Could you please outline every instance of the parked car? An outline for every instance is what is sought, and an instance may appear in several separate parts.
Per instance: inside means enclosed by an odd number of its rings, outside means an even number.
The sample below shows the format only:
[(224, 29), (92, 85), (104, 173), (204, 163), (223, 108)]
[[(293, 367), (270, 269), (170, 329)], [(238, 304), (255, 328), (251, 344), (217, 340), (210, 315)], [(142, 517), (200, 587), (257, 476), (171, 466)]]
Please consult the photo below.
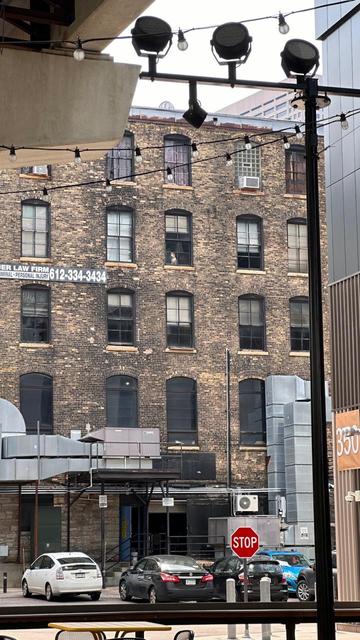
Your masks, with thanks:
[[(288, 598), (288, 587), (280, 564), (277, 560), (264, 556), (256, 555), (248, 561), (248, 576), (247, 580), (248, 588), (248, 601), (260, 601), (260, 581), (262, 577), (267, 576), (271, 578), (270, 592), (272, 601), (286, 601)], [(230, 556), (218, 560), (209, 569), (213, 575), (214, 581), (214, 596), (222, 600), (226, 600), (226, 580), (232, 577), (235, 581), (236, 592), (238, 601), (244, 601), (244, 570), (243, 561), (236, 556)]]
[(21, 583), (23, 596), (28, 597), (34, 594), (43, 594), (49, 602), (55, 596), (88, 594), (93, 601), (100, 599), (102, 588), (102, 575), (97, 563), (84, 553), (80, 552), (64, 552), (60, 553), (47, 553), (38, 557), (23, 574)]
[(282, 549), (282, 550), (265, 549), (258, 553), (277, 560), (281, 563), (283, 570), (283, 574), (286, 579), (288, 587), (289, 595), (296, 595), (297, 591), (297, 579), (300, 572), (303, 569), (311, 566), (309, 561), (302, 552), (295, 550), (297, 549), (287, 550)]
[[(297, 585), (296, 594), (299, 600), (303, 602), (315, 600), (316, 592), (316, 576), (315, 563), (311, 567), (305, 568), (299, 573), (297, 580)], [(333, 576), (334, 596), (337, 597), (337, 575), (336, 552), (332, 550), (332, 570)]]
[(119, 592), (121, 600), (127, 601), (136, 598), (147, 599), (151, 604), (160, 601), (180, 601), (185, 600), (208, 601), (213, 597), (213, 576), (192, 558), (188, 556), (174, 555), (145, 556), (134, 567), (127, 570), (121, 574), (119, 582)]

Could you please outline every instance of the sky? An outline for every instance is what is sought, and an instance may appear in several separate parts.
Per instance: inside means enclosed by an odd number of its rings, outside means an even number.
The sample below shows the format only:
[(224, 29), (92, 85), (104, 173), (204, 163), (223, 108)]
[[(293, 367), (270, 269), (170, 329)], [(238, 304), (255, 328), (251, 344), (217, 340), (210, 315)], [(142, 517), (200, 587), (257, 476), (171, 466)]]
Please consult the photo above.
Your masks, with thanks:
[[(173, 31), (189, 29), (193, 27), (212, 26), (212, 28), (187, 34), (188, 48), (184, 53), (177, 49), (177, 38), (173, 37), (173, 44), (167, 56), (158, 62), (158, 71), (170, 73), (209, 75), (219, 77), (227, 77), (227, 67), (219, 66), (211, 53), (210, 42), (215, 27), (226, 22), (240, 21), (261, 16), (278, 15), (279, 11), (285, 13), (313, 6), (314, 0), (280, 0), (252, 0), (252, 2), (240, 0), (155, 0), (143, 14), (161, 18), (169, 23)], [(237, 78), (273, 81), (284, 80), (284, 75), (280, 62), (280, 53), (289, 38), (301, 38), (314, 42), (319, 49), (321, 55), (321, 43), (315, 40), (315, 11), (310, 11), (305, 13), (287, 17), (290, 30), (286, 36), (279, 33), (277, 18), (246, 24), (252, 39), (252, 51), (246, 63), (237, 69)], [(188, 101), (188, 85), (145, 80), (139, 80), (133, 102), (137, 106), (158, 107), (162, 101), (170, 101), (176, 109), (186, 109)], [(202, 86), (198, 86), (198, 98), (205, 110), (211, 113), (254, 92), (245, 89)], [(147, 59), (138, 57), (129, 40), (113, 42), (106, 50), (116, 61), (143, 65), (143, 70), (147, 70)], [(132, 25), (121, 35), (129, 35)]]

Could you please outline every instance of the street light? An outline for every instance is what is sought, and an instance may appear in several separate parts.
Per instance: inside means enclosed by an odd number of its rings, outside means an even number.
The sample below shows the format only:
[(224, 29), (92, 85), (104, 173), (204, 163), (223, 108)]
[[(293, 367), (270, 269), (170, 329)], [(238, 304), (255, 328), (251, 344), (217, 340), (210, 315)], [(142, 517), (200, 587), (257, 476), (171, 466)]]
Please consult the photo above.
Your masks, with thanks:
[[(246, 27), (239, 22), (228, 22), (216, 28), (210, 41), (212, 52), (219, 65), (228, 65), (229, 78), (232, 88), (236, 79), (236, 67), (245, 63), (251, 51), (251, 45), (252, 39)], [(223, 61), (219, 60), (220, 57)]]
[(208, 114), (200, 105), (197, 98), (197, 89), (196, 82), (189, 82), (189, 109), (183, 114), (183, 118), (191, 125), (195, 128), (200, 128), (206, 118)]
[(311, 69), (312, 71), (312, 77), (316, 72), (319, 65), (319, 51), (313, 44), (301, 39), (292, 39), (287, 42), (283, 51), (281, 54), (283, 71), (284, 70), (287, 77), (309, 76)]
[[(172, 33), (170, 25), (163, 20), (156, 17), (144, 16), (137, 19), (134, 27), (131, 31), (132, 37), (132, 43), (137, 55), (148, 57), (149, 69), (153, 80), (156, 73), (156, 64), (158, 59), (166, 56), (172, 44)], [(166, 51), (162, 53), (166, 47)]]

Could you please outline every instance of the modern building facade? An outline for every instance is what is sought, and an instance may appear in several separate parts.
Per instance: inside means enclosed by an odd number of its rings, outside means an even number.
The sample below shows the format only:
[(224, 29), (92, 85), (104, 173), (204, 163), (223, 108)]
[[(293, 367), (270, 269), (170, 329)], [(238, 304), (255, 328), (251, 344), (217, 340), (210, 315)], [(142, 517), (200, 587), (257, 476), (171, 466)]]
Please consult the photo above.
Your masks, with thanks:
[[(344, 130), (338, 122), (325, 128), (326, 160), (326, 192), (329, 247), (329, 269), (331, 313), (332, 368), (335, 447), (336, 526), (339, 597), (348, 601), (360, 599), (360, 557), (359, 508), (354, 492), (359, 490), (359, 474), (360, 464), (358, 434), (351, 435), (350, 427), (359, 425), (360, 394), (359, 385), (359, 290), (360, 255), (358, 230), (360, 217), (359, 188), (359, 168), (360, 164), (359, 143), (359, 112), (348, 116), (348, 128)], [(342, 6), (316, 10), (317, 26), (317, 37), (321, 39), (323, 47), (324, 84), (356, 88), (360, 87), (358, 35), (360, 27), (360, 3), (355, 1)], [(358, 109), (360, 104), (359, 99), (333, 97), (328, 114), (334, 116)], [(353, 502), (345, 501), (345, 495)]]
[[(309, 337), (305, 176), (303, 151), (299, 141), (284, 150), (282, 135), (275, 132), (285, 124), (219, 115), (218, 124), (206, 123), (195, 133), (175, 111), (133, 108), (123, 140), (101, 160), (79, 162), (1, 172), (1, 241), (0, 396), (21, 409), (28, 434), (36, 434), (38, 421), (41, 434), (78, 437), (99, 429), (161, 429), (161, 458), (153, 463), (157, 469), (180, 474), (169, 489), (176, 502), (170, 512), (170, 534), (207, 536), (207, 517), (229, 515), (229, 491), (259, 495), (259, 514), (275, 509), (274, 495), (280, 489), (267, 479), (276, 466), (269, 456), (267, 431), (270, 418), (277, 418), (275, 396), (264, 392), (270, 376), (309, 380)], [(0, 503), (7, 516), (0, 525), (0, 543), (7, 540), (12, 561), (30, 553), (35, 487), (19, 488), (9, 484), (0, 487)], [(107, 545), (115, 548), (131, 530), (143, 534), (143, 522), (131, 487), (124, 482), (109, 487), (106, 515)], [(91, 487), (80, 496), (72, 486), (74, 503), (70, 535), (72, 548), (81, 547), (99, 557), (99, 511), (97, 491)], [(61, 532), (56, 543), (66, 547), (66, 489), (56, 476), (40, 484), (40, 503), (46, 520)], [(155, 491), (150, 502), (148, 526), (151, 535), (165, 534), (166, 512), (160, 491)], [(325, 214), (322, 189), (322, 235), (326, 347), (328, 338), (326, 236)], [(308, 398), (293, 391), (277, 404)], [(251, 136), (252, 149), (244, 149), (244, 135)], [(53, 189), (84, 182), (88, 186)], [(226, 348), (230, 353), (230, 367), (227, 371)]]
[(291, 94), (287, 92), (268, 90), (260, 90), (221, 109), (221, 113), (238, 116), (243, 116), (253, 118), (258, 118), (299, 121), (302, 122), (304, 119), (304, 111), (295, 108), (290, 104), (295, 94)]

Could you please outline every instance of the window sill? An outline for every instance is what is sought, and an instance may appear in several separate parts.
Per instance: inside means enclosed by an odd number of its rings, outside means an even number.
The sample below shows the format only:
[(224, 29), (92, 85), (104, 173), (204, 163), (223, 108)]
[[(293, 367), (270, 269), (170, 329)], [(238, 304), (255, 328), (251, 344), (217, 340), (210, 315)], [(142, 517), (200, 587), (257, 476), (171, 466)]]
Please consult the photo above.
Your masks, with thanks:
[(181, 270), (190, 271), (195, 271), (195, 267), (193, 266), (187, 265), (189, 266), (183, 265), (164, 265), (164, 270), (175, 271)]
[(246, 269), (238, 269), (237, 268), (236, 273), (251, 275), (266, 275), (267, 272), (264, 270)]
[(122, 269), (122, 268), (129, 269), (137, 269), (138, 265), (135, 263), (131, 263), (112, 261), (106, 261), (104, 264), (105, 267), (114, 267)]
[(286, 274), (290, 277), (296, 277), (301, 278), (308, 279), (308, 273), (298, 272), (289, 272)]
[(189, 185), (185, 185), (169, 184), (163, 184), (162, 187), (164, 189), (168, 189), (173, 190), (171, 189), (179, 190), (190, 191), (194, 191), (194, 187)]
[(197, 353), (197, 350), (194, 348), (168, 348), (168, 346), (165, 350), (166, 353), (178, 353), (189, 354), (193, 354)]
[(107, 345), (106, 350), (108, 352), (123, 352), (138, 353), (138, 347), (133, 346), (119, 345)]
[(136, 187), (137, 185), (138, 184), (134, 181), (123, 181), (120, 179), (113, 179), (115, 180), (111, 180), (111, 185), (114, 187)]
[(52, 177), (48, 174), (24, 174), (20, 173), (19, 176), (19, 177), (23, 179), (38, 180), (50, 180), (51, 178)]
[(295, 194), (285, 193), (284, 196), (285, 198), (296, 199), (306, 200), (306, 194)]
[(253, 189), (246, 189), (234, 188), (233, 190), (233, 194), (236, 195), (255, 196), (264, 196), (265, 192), (259, 190)]
[(26, 257), (22, 256), (21, 258), (20, 256), (20, 262), (24, 262), (43, 263), (52, 263), (52, 259), (47, 257), (30, 257), (32, 256)]
[(310, 352), (308, 351), (290, 351), (289, 354), (289, 356), (296, 357), (310, 357)]
[(243, 349), (245, 350), (240, 350), (236, 353), (238, 353), (238, 355), (255, 356), (268, 356), (269, 354), (269, 352), (268, 351), (258, 350), (247, 350)]
[(41, 343), (43, 342), (36, 343), (26, 342), (24, 343), (19, 343), (19, 347), (21, 348), (38, 349), (53, 349), (53, 345), (49, 343)]
[(181, 446), (177, 445), (172, 445), (168, 444), (167, 446), (167, 450), (170, 451), (178, 452), (182, 453), (184, 451), (199, 451), (200, 447), (196, 445), (185, 445)]
[(239, 451), (259, 451), (266, 452), (267, 448), (265, 444), (260, 444), (258, 445), (240, 445), (239, 449), (241, 450)]

